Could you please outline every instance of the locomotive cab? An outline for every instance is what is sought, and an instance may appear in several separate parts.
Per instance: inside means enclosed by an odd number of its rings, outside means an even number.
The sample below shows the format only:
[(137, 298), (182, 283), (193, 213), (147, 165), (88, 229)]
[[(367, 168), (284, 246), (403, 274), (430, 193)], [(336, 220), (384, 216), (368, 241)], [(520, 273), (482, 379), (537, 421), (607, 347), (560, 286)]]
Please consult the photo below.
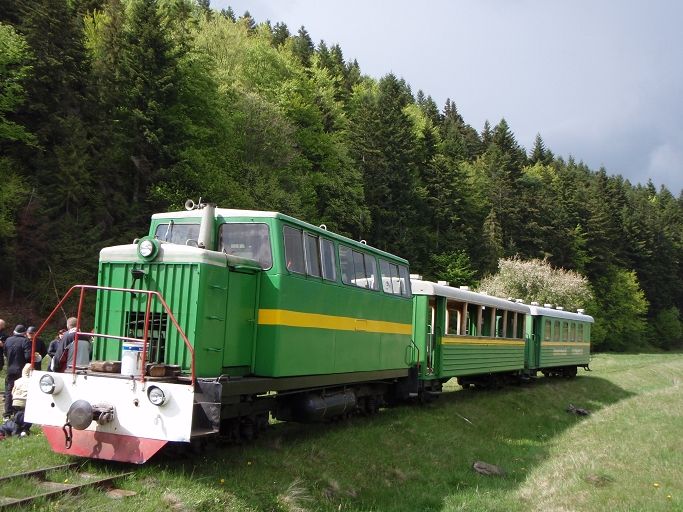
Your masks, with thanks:
[[(93, 336), (93, 360), (87, 369), (74, 367), (65, 374), (33, 373), (26, 419), (42, 425), (54, 451), (68, 454), (142, 463), (169, 441), (192, 442), (216, 435), (249, 439), (268, 423), (269, 414), (283, 420), (323, 421), (359, 410), (373, 414), (394, 386), (407, 379), (416, 361), (411, 325), (412, 305), (407, 260), (279, 213), (216, 208), (212, 205), (189, 206), (187, 211), (153, 214), (149, 234), (131, 244), (101, 249), (97, 286), (77, 285), (69, 293), (80, 288), (79, 319), (85, 290), (97, 290), (93, 333), (77, 326), (77, 334)], [(39, 330), (51, 320), (66, 296)]]

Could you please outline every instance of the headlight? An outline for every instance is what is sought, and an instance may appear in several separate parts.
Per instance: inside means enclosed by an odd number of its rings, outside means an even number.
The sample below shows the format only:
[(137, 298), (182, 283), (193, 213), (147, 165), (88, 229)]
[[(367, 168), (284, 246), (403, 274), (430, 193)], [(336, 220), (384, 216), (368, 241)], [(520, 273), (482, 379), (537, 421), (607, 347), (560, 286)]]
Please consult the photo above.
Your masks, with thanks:
[(55, 379), (52, 375), (48, 374), (44, 374), (39, 381), (39, 385), (40, 389), (43, 393), (50, 394), (57, 394), (61, 391), (63, 384), (61, 379)]
[(146, 258), (150, 256), (151, 256), (154, 251), (154, 245), (152, 241), (150, 240), (144, 240), (140, 243), (139, 250), (141, 255)]
[(168, 398), (160, 387), (156, 386), (151, 386), (148, 388), (147, 395), (149, 400), (153, 405), (160, 406), (164, 405), (168, 400)]

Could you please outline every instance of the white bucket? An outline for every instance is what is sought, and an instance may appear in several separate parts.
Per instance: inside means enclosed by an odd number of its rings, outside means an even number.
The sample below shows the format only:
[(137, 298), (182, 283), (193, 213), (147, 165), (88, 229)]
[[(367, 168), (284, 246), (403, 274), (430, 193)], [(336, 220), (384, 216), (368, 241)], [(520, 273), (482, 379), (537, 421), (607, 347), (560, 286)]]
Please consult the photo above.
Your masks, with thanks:
[(142, 368), (143, 342), (124, 341), (122, 344), (121, 371), (121, 375), (131, 375), (138, 376), (141, 374)]

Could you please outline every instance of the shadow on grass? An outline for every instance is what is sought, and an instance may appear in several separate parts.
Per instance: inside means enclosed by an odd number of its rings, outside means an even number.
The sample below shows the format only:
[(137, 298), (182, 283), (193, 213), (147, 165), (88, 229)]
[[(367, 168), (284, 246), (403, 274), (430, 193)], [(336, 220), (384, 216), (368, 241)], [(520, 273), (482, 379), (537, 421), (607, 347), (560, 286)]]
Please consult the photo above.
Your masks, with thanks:
[[(384, 410), (373, 418), (357, 417), (345, 422), (321, 425), (277, 424), (262, 438), (247, 446), (211, 446), (205, 454), (179, 460), (163, 456), (153, 460), (151, 466), (174, 474), (189, 475), (211, 487), (220, 487), (247, 510), (293, 510), (297, 507), (314, 510), (443, 510), (445, 502), (476, 494), (488, 493), (503, 495), (519, 486), (532, 469), (546, 460), (555, 438), (585, 419), (565, 410), (570, 405), (596, 411), (632, 395), (607, 380), (587, 375), (571, 380), (539, 378), (535, 383), (491, 391), (466, 391), (449, 384), (440, 399), (427, 406), (403, 406)], [(502, 466), (506, 473), (503, 477), (482, 476), (473, 471), (472, 464), (478, 460)], [(295, 496), (287, 501), (287, 492)]]

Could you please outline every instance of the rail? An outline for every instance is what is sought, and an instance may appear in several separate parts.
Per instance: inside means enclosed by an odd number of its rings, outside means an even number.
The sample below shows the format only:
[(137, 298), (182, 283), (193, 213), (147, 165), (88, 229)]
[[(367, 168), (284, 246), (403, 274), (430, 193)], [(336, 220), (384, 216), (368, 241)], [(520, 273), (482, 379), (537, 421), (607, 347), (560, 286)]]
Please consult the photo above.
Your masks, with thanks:
[[(153, 298), (157, 298), (183, 340), (191, 357), (191, 382), (194, 387), (196, 377), (194, 349), (163, 297), (158, 291), (109, 287), (90, 285), (73, 285), (40, 326), (33, 337), (31, 356), (31, 367), (35, 364), (36, 342), (42, 332), (69, 297), (73, 294), (75, 290), (80, 289), (79, 302), (76, 316), (77, 320), (76, 330), (74, 334), (74, 353), (71, 363), (71, 371), (75, 376), (78, 351), (78, 339), (80, 335), (125, 341), (143, 342), (142, 359), (142, 368), (140, 380), (144, 383), (146, 368), (151, 307)], [(81, 331), (81, 315), (87, 290), (105, 291), (147, 295), (143, 339)]]
[[(0, 510), (30, 505), (35, 501), (41, 499), (52, 499), (68, 493), (77, 493), (88, 487), (108, 487), (116, 480), (133, 474), (133, 471), (100, 477), (87, 473), (70, 472), (78, 467), (79, 463), (72, 463), (63, 465), (43, 468), (22, 473), (5, 476), (0, 478)], [(15, 497), (4, 495), (3, 489), (7, 488), (14, 495), (17, 488), (21, 489), (21, 486), (17, 486), (16, 481), (31, 481), (31, 488), (35, 494), (28, 496)], [(68, 471), (71, 478), (82, 479), (82, 483), (73, 483), (50, 481), (47, 477), (48, 473)]]

